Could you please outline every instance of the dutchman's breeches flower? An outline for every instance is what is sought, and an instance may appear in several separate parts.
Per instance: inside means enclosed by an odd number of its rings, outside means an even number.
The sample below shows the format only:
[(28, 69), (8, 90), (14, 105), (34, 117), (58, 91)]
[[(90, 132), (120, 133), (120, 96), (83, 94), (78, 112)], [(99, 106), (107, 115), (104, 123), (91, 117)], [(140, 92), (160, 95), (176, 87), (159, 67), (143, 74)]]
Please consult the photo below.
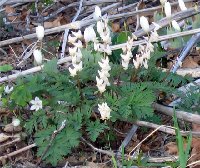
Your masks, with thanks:
[(166, 17), (170, 18), (171, 16), (171, 4), (169, 2), (165, 2), (165, 8), (164, 6), (165, 12)]
[(97, 85), (95, 86), (97, 86), (100, 93), (102, 93), (106, 90), (106, 86), (110, 86), (110, 84), (108, 78), (109, 76), (110, 78), (109, 70), (110, 72), (111, 68), (109, 64), (109, 60), (107, 56), (105, 59), (103, 57), (102, 60), (98, 62), (98, 63), (101, 68), (100, 72), (99, 70), (98, 73), (100, 77), (97, 77), (96, 75), (96, 79)]
[(146, 17), (142, 16), (140, 18), (140, 25), (145, 32), (148, 33), (149, 31), (149, 26), (150, 28), (149, 23)]
[(98, 109), (100, 113), (102, 121), (103, 120), (111, 119), (110, 118), (110, 114), (111, 110), (107, 104), (106, 101), (105, 103), (99, 104), (98, 105)]
[(42, 41), (42, 40), (44, 36), (44, 27), (43, 26), (40, 26), (36, 27), (36, 35), (38, 39), (38, 40)]
[(42, 65), (43, 57), (41, 50), (37, 49), (36, 48), (33, 52), (34, 60), (37, 65)]

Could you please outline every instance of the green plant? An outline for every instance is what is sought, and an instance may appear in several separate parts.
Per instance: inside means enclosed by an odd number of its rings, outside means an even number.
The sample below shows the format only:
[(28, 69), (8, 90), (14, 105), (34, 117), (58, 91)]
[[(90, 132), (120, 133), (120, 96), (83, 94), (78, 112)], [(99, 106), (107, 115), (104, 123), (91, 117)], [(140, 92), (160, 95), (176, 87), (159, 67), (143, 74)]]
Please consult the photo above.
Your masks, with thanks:
[(177, 119), (175, 109), (174, 110), (174, 114), (173, 118), (174, 122), (174, 125), (176, 129), (176, 139), (178, 147), (179, 160), (178, 161), (181, 168), (185, 168), (187, 165), (187, 161), (188, 163), (190, 149), (191, 149), (192, 136), (191, 132), (190, 134), (187, 138), (187, 145), (185, 150), (184, 145), (185, 140), (182, 136), (179, 128)]
[[(109, 36), (103, 37), (111, 34), (106, 19), (98, 22), (101, 27), (97, 29), (97, 36), (95, 30), (91, 27), (86, 28), (96, 37), (85, 37), (86, 44), (87, 48), (83, 48), (82, 42), (77, 39), (82, 38), (81, 32), (73, 32), (74, 36), (79, 36), (73, 44), (74, 48), (69, 48), (69, 54), (72, 60), (72, 65), (67, 69), (61, 70), (57, 65), (57, 59), (53, 59), (44, 64), (42, 72), (37, 73), (20, 78), (13, 84), (14, 90), (9, 93), (4, 93), (4, 84), (0, 89), (2, 96), (2, 101), (4, 106), (16, 111), (19, 111), (23, 120), (25, 129), (29, 135), (33, 135), (38, 148), (37, 155), (47, 162), (55, 166), (59, 160), (68, 154), (79, 145), (81, 136), (87, 136), (88, 139), (95, 142), (100, 135), (106, 135), (106, 130), (112, 129), (112, 123), (119, 121), (124, 121), (149, 120), (153, 118), (158, 119), (152, 107), (152, 103), (156, 101), (160, 91), (169, 94), (173, 92), (175, 87), (187, 82), (189, 79), (167, 72), (163, 72), (156, 67), (156, 61), (163, 56), (165, 52), (155, 45), (154, 46), (148, 38), (146, 45), (140, 46), (139, 55), (135, 56), (135, 52), (139, 49), (132, 50), (132, 44), (134, 37), (128, 36), (131, 33), (125, 32), (118, 34), (115, 41)], [(112, 55), (110, 45), (112, 40), (116, 44), (128, 41), (125, 48), (121, 51)], [(67, 124), (59, 133), (52, 138), (53, 133), (60, 127), (64, 120)], [(11, 66), (3, 66), (0, 71), (11, 70)], [(127, 161), (127, 165), (131, 165), (133, 161)], [(123, 63), (121, 67), (121, 57), (123, 54)], [(139, 158), (138, 163), (146, 161)], [(129, 64), (130, 60), (134, 60), (133, 64)]]

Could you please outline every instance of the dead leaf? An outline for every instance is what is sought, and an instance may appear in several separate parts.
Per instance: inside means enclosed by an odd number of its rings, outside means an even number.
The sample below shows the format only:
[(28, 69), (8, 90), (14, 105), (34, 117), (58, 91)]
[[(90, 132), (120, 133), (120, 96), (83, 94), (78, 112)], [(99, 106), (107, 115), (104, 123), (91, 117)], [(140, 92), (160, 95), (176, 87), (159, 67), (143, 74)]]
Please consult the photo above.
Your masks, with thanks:
[(1, 133), (0, 134), (0, 143), (1, 143), (9, 139), (9, 136), (5, 135), (7, 134)]
[(51, 28), (61, 26), (61, 22), (60, 22), (62, 18), (63, 17), (59, 17), (52, 22), (44, 22), (44, 28), (49, 29), (47, 28)]
[(103, 168), (105, 166), (97, 163), (92, 162), (88, 162), (85, 164), (89, 167), (87, 168)]
[[(165, 145), (165, 147), (167, 151), (165, 151), (169, 154), (174, 155), (178, 155), (178, 148), (176, 142), (169, 142), (169, 143)], [(187, 145), (186, 141), (185, 143), (184, 141), (184, 149), (186, 149)]]
[(112, 23), (112, 31), (115, 32), (119, 32), (120, 30), (120, 23), (118, 22), (114, 22), (116, 23)]
[[(188, 161), (191, 163), (195, 161), (196, 161), (200, 160), (200, 138), (192, 138), (192, 147), (191, 156), (192, 156), (190, 160)], [(191, 131), (198, 131), (199, 133), (200, 129), (200, 125), (196, 124), (192, 124), (192, 126), (193, 130)], [(200, 163), (195, 165), (198, 165), (194, 167), (198, 168), (200, 164)]]
[(191, 57), (187, 57), (183, 62), (181, 67), (184, 68), (195, 68), (199, 67), (198, 63), (194, 61), (195, 60)]
[(169, 143), (165, 145), (166, 151), (168, 154), (173, 155), (178, 155), (178, 148), (175, 142), (169, 142)]
[[(14, 14), (15, 13), (15, 9), (12, 7), (7, 5), (5, 8), (5, 13), (8, 14)], [(17, 17), (15, 16), (8, 16), (8, 20), (12, 22), (12, 21), (16, 20)]]
[(4, 129), (5, 132), (10, 133), (19, 132), (23, 129), (22, 128), (21, 126), (14, 127), (12, 123), (11, 124), (7, 124)]

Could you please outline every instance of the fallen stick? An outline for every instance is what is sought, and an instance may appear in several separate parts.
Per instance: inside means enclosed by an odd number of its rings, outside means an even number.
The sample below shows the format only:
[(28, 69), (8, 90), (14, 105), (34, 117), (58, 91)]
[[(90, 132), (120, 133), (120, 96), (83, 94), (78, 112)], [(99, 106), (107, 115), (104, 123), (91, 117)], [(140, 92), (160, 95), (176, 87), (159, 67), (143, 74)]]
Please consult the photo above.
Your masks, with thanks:
[[(87, 144), (89, 146), (96, 152), (98, 152), (104, 154), (105, 154), (112, 157), (112, 156), (116, 156), (117, 155), (118, 160), (122, 156), (118, 155), (112, 151), (103, 150), (95, 147), (95, 146), (92, 145), (92, 144), (82, 137), (81, 140)], [(155, 158), (151, 157), (147, 158), (147, 161), (150, 162), (155, 163), (170, 162), (176, 161), (179, 158), (176, 156), (170, 156), (172, 157), (168, 156), (170, 157), (165, 157)], [(126, 155), (125, 156), (126, 159), (130, 159), (130, 157)], [(135, 158), (131, 157), (131, 158), (135, 160)]]
[[(0, 78), (0, 83), (7, 81), (10, 81), (16, 79), (16, 78), (24, 76), (30, 74), (35, 73), (41, 71), (44, 65), (40, 65), (42, 66), (39, 66), (23, 71), (16, 74), (14, 74), (4, 77)], [(71, 59), (70, 57), (64, 57), (66, 58), (59, 59), (57, 63), (58, 65), (69, 62)]]
[[(144, 121), (137, 121), (133, 123), (139, 126), (145, 126), (151, 128), (158, 129), (155, 131), (160, 131), (174, 135), (175, 135), (175, 129), (169, 128), (168, 126), (162, 125), (161, 126), (156, 124), (151, 123)], [(16, 155), (23, 152), (28, 150), (36, 146), (35, 142), (34, 144), (29, 145), (16, 151), (10, 153), (6, 155), (0, 157), (0, 161), (1, 161), (8, 158)], [(98, 152), (111, 156), (117, 155), (114, 152), (105, 150), (99, 149), (93, 146), (93, 145), (83, 138), (80, 139), (85, 142), (88, 145), (94, 150), (97, 152)], [(148, 158), (148, 162), (154, 162), (159, 163), (165, 161), (171, 161), (172, 157), (164, 157), (160, 158)], [(191, 132), (193, 137), (200, 137), (200, 132)], [(190, 134), (190, 132), (188, 131), (181, 131), (181, 135), (186, 136)]]
[[(4, 77), (0, 78), (0, 83), (10, 80), (13, 80), (20, 76), (22, 76), (37, 72), (41, 70), (42, 68), (42, 66), (37, 66), (39, 67), (36, 67), (23, 71), (18, 74), (13, 74), (6, 77)], [(200, 32), (200, 28), (196, 29), (183, 32), (176, 33), (168, 35), (160, 36), (157, 41), (161, 41), (166, 40), (172, 38), (183, 36), (194, 34)], [(119, 49), (125, 46), (127, 44), (125, 43), (122, 44), (111, 46), (111, 49), (114, 50)], [(133, 47), (136, 46), (141, 45), (139, 44), (144, 44), (147, 42), (144, 40), (139, 40), (141, 41), (137, 41), (133, 42)], [(70, 58), (68, 57), (64, 58), (63, 58), (59, 60), (58, 59), (58, 64), (62, 64), (62, 63), (70, 61)]]
[[(200, 124), (200, 115), (194, 114), (188, 112), (177, 110), (175, 111), (176, 113), (176, 115), (178, 119), (182, 119), (182, 120), (197, 124)], [(159, 112), (161, 112), (161, 113), (166, 115), (173, 116), (174, 114), (174, 112), (173, 108), (162, 105), (155, 103), (152, 104), (153, 108)]]
[[(198, 67), (196, 68), (181, 68), (176, 70), (176, 72), (172, 72), (177, 74), (183, 76), (184, 76), (188, 75), (194, 78), (199, 78), (200, 76), (200, 68)], [(164, 68), (160, 68), (158, 69), (162, 69), (163, 72), (168, 72), (169, 70)]]
[[(178, 91), (183, 92), (185, 94), (187, 94), (188, 91), (189, 93), (190, 87), (195, 86), (200, 86), (200, 79), (198, 79), (196, 80), (191, 82), (185, 85), (178, 88)], [(171, 106), (176, 106), (181, 102), (181, 98), (177, 98), (176, 94), (175, 96), (174, 94), (173, 96), (175, 100), (168, 105)]]
[[(73, 29), (79, 29), (86, 26), (90, 25), (96, 22), (94, 19), (89, 19), (91, 20), (78, 21), (74, 22), (64, 25), (60, 26), (45, 30), (45, 35), (47, 35), (64, 31), (66, 28)], [(177, 13), (172, 16), (172, 19), (178, 21), (192, 16), (196, 14), (200, 13), (200, 7), (199, 7), (196, 9), (192, 8), (185, 11), (182, 11)], [(36, 33), (33, 33), (31, 34), (6, 40), (0, 42), (0, 47), (14, 43), (22, 41), (26, 39), (29, 39), (36, 38)], [(109, 16), (109, 20), (113, 20), (118, 19), (124, 17), (129, 17), (136, 14), (145, 12), (146, 11), (153, 10), (153, 8), (147, 9), (146, 9), (130, 12), (114, 15)], [(170, 22), (171, 21), (167, 18), (163, 18), (157, 23), (162, 27), (167, 26)], [(140, 37), (146, 34), (142, 29), (134, 33), (137, 37)], [(152, 24), (149, 29), (149, 31), (151, 31), (156, 27)], [(161, 8), (160, 6), (159, 8)]]
[(1, 161), (10, 157), (14, 156), (18, 154), (26, 151), (36, 146), (35, 142), (34, 144), (32, 144), (23, 148), (22, 148), (18, 150), (5, 155), (0, 157), (0, 161)]
[[(150, 128), (156, 129), (162, 132), (173, 135), (176, 135), (175, 130), (174, 128), (164, 125), (159, 125), (152, 123), (144, 121), (137, 121), (133, 123), (136, 125), (141, 126), (142, 126)], [(181, 135), (184, 136), (188, 136), (191, 132), (192, 134), (192, 136), (195, 137), (200, 137), (200, 132), (188, 131), (180, 131)]]
[[(96, 1), (91, 0), (90, 1), (86, 1), (82, 4), (85, 5), (91, 5), (105, 3), (110, 3), (119, 2), (116, 0), (94, 0)], [(32, 2), (41, 1), (43, 0), (6, 0), (8, 1), (4, 3), (4, 5), (8, 5), (16, 3), (27, 3)], [(80, 4), (77, 2), (73, 2), (75, 3), (70, 4), (73, 8), (73, 6), (77, 6)], [(54, 0), (54, 2), (60, 2), (65, 1), (67, 0)]]

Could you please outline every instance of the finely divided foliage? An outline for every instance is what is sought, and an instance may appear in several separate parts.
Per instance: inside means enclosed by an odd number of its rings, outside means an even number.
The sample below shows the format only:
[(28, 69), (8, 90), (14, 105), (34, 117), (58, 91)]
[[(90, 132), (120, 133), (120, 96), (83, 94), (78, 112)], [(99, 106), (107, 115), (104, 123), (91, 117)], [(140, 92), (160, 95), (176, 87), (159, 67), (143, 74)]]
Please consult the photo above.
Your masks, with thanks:
[[(106, 16), (102, 16), (100, 8), (96, 6), (94, 14), (94, 18), (97, 22), (96, 24), (85, 28), (84, 34), (79, 30), (69, 35), (68, 40), (70, 44), (68, 51), (71, 58), (71, 64), (68, 69), (60, 70), (57, 66), (57, 60), (54, 59), (45, 63), (42, 72), (22, 77), (17, 79), (16, 83), (13, 87), (3, 86), (0, 89), (3, 105), (14, 110), (26, 111), (28, 118), (20, 117), (29, 136), (33, 134), (38, 148), (37, 155), (47, 162), (49, 162), (54, 165), (79, 145), (81, 136), (85, 136), (92, 141), (96, 141), (99, 136), (105, 136), (112, 127), (112, 122), (123, 121), (147, 120), (155, 115), (152, 108), (152, 103), (157, 100), (158, 92), (161, 91), (170, 93), (178, 85), (187, 81), (187, 79), (174, 74), (163, 72), (156, 68), (156, 61), (165, 53), (156, 45), (152, 44), (158, 37), (157, 30), (161, 27), (155, 23), (155, 29), (149, 33), (149, 24), (147, 18), (143, 17), (140, 18), (141, 26), (148, 35), (145, 39), (145, 44), (140, 46), (133, 51), (133, 41), (137, 39), (134, 34), (127, 32), (127, 43), (119, 55), (120, 61), (113, 61), (115, 56), (111, 50), (111, 45), (114, 38), (109, 26), (109, 21)], [(43, 61), (41, 48), (33, 50), (35, 62), (40, 65)], [(47, 152), (46, 151), (52, 138), (52, 134), (60, 127), (63, 121), (66, 121), (66, 125), (56, 136)], [(36, 30), (38, 41), (42, 42), (44, 35), (44, 27), (38, 26)], [(13, 125), (18, 126), (21, 121), (17, 119), (13, 119)], [(171, 5), (166, 2), (162, 1), (163, 6), (165, 3), (165, 9)], [(171, 16), (168, 9), (167, 16)]]

